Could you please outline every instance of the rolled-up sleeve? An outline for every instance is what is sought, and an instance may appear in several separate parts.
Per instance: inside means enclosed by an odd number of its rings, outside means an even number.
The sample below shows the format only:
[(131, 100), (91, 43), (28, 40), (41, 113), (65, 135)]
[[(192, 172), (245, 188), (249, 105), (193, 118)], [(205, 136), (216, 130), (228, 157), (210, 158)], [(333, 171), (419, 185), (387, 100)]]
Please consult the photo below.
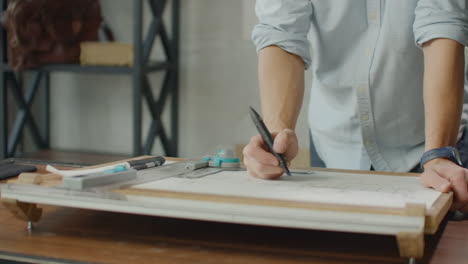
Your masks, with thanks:
[(277, 46), (290, 53), (300, 56), (304, 62), (306, 70), (310, 66), (311, 60), (309, 42), (307, 36), (311, 25), (312, 13), (312, 6), (310, 0), (256, 0), (256, 12), (259, 22), (255, 27), (252, 34), (252, 38), (257, 48), (257, 52), (268, 46)]
[(415, 20), (413, 26), (416, 44), (420, 46), (426, 42), (436, 38), (445, 38), (452, 39), (468, 47), (468, 13), (467, 8), (468, 4), (468, 0), (419, 0), (418, 4), (415, 11)]

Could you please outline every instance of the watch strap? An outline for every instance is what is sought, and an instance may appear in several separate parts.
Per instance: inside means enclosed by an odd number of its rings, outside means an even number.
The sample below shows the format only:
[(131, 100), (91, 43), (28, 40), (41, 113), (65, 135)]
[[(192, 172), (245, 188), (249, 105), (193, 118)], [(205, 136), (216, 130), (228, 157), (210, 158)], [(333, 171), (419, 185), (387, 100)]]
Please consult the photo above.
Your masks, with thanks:
[(438, 158), (445, 158), (455, 163), (460, 166), (462, 166), (462, 164), (458, 150), (454, 147), (451, 146), (445, 147), (433, 149), (425, 152), (422, 157), (421, 160), (420, 165), (423, 170), (423, 165), (431, 160)]

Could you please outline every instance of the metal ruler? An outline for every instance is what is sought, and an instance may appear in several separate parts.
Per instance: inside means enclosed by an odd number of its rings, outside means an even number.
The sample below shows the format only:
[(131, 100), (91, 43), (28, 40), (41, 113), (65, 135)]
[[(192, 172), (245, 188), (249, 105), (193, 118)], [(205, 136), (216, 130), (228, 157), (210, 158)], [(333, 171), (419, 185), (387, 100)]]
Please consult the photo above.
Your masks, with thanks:
[(135, 179), (128, 181), (119, 182), (114, 184), (98, 187), (95, 189), (105, 190), (123, 188), (141, 184), (160, 180), (172, 177), (188, 178), (193, 179), (199, 178), (216, 173), (223, 171), (223, 168), (214, 168), (206, 167), (194, 170), (187, 169), (186, 162), (177, 162), (174, 163), (156, 167), (138, 171)]

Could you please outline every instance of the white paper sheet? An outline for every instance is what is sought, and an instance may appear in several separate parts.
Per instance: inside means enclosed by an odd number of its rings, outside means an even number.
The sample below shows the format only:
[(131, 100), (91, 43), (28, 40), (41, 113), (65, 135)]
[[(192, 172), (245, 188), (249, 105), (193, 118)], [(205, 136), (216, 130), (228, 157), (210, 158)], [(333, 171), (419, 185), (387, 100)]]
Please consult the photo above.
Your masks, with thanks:
[(134, 186), (132, 188), (183, 192), (246, 197), (257, 198), (287, 200), (293, 201), (326, 203), (361, 206), (370, 206), (400, 208), (404, 208), (407, 203), (416, 203), (425, 204), (429, 209), (440, 195), (437, 191), (421, 186), (418, 177), (396, 176), (388, 176), (368, 174), (358, 174), (327, 172), (314, 172), (308, 175), (295, 174), (291, 177), (284, 176), (277, 180), (264, 180), (251, 177), (244, 171), (225, 171), (219, 173), (195, 179), (178, 178), (174, 177)]

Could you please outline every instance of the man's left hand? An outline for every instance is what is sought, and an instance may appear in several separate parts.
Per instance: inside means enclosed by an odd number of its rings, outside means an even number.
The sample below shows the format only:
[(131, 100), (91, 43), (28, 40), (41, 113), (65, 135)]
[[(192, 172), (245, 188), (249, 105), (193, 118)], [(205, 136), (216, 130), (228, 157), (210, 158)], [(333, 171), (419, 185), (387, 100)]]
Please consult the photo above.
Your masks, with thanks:
[(421, 181), (424, 186), (433, 188), (438, 191), (445, 192), (454, 191), (454, 202), (452, 206), (452, 210), (460, 210), (464, 212), (468, 212), (468, 170), (444, 158), (439, 158), (430, 161), (424, 164), (424, 171), (421, 175)]

